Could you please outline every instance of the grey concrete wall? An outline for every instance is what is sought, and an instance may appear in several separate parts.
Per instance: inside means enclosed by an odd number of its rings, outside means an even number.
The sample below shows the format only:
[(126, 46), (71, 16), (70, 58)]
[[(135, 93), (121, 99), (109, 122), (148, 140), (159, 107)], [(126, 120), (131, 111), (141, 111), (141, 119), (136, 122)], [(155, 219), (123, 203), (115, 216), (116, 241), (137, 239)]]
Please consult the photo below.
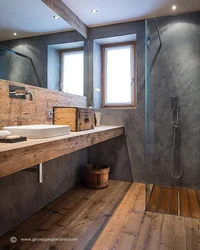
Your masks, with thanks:
[[(47, 71), (48, 45), (76, 42), (79, 41), (83, 41), (83, 37), (79, 33), (75, 31), (71, 31), (69, 32), (65, 32), (47, 35), (38, 36), (29, 38), (20, 39), (1, 42), (0, 43), (1, 44), (10, 48), (20, 53), (22, 53), (32, 58), (33, 62), (35, 66), (40, 80), (42, 84), (42, 87), (47, 88)], [(33, 74), (31, 66), (26, 59), (22, 59), (15, 55), (12, 55), (12, 58), (17, 58), (18, 62), (18, 65), (15, 64), (15, 72), (16, 74), (16, 70), (20, 75), (27, 76), (30, 80), (25, 83), (31, 85), (38, 86), (38, 83), (29, 76)], [(9, 80), (14, 81), (14, 76), (17, 81), (15, 74), (11, 74)], [(26, 60), (26, 67), (24, 67), (24, 60)], [(21, 81), (20, 77), (17, 82)]]
[(60, 89), (60, 55), (59, 51), (55, 49), (50, 46), (48, 46), (48, 56), (47, 61), (48, 59), (47, 70), (47, 87), (48, 89), (57, 90), (59, 91)]
[[(153, 183), (171, 185), (179, 185), (189, 187), (195, 187), (200, 188), (200, 124), (199, 108), (200, 102), (200, 12), (197, 12), (178, 16), (158, 18), (158, 24), (160, 29), (163, 48), (159, 50), (159, 41), (154, 20), (149, 20), (150, 34), (150, 64), (154, 62), (151, 68), (149, 106), (150, 104), (150, 124), (149, 133), (152, 135), (150, 143), (151, 152), (150, 159), (149, 183)], [(170, 160), (172, 148), (172, 113), (170, 97), (174, 95), (180, 96), (180, 120), (181, 142), (181, 162), (176, 161), (175, 168), (177, 169), (176, 176), (183, 168), (183, 174), (182, 178), (178, 180), (174, 180), (169, 172), (170, 166)], [(176, 149), (175, 154), (176, 160), (178, 156)]]
[(93, 46), (93, 73), (94, 71), (93, 78), (93, 83), (94, 87), (93, 96), (93, 105), (95, 109), (99, 109), (101, 107), (102, 101), (102, 91), (98, 92), (94, 90), (97, 89), (97, 88), (101, 90), (101, 45), (94, 41)]
[(105, 164), (109, 166), (110, 168), (110, 179), (114, 180), (133, 181), (133, 179), (130, 162), (127, 146), (126, 136), (122, 136), (115, 138), (88, 148), (88, 157), (89, 163), (94, 163)]
[[(121, 36), (132, 34), (137, 34), (137, 45), (136, 49), (137, 57), (137, 109), (101, 109), (102, 115), (102, 120), (101, 124), (106, 125), (124, 125), (125, 128), (126, 140), (122, 140), (118, 138), (104, 145), (98, 145), (94, 146), (89, 149), (89, 162), (105, 161), (110, 163), (112, 171), (111, 172), (111, 176), (116, 179), (121, 180), (137, 181), (144, 182), (145, 172), (144, 133), (145, 126), (144, 115), (145, 104), (144, 99), (144, 35), (144, 21), (140, 21), (136, 22), (132, 22), (95, 28), (90, 29), (89, 35), (90, 45), (97, 39)], [(89, 76), (89, 100), (92, 100), (91, 96), (95, 95), (93, 88), (94, 73), (91, 69)], [(90, 68), (93, 68), (93, 61), (89, 60)], [(103, 154), (103, 161), (102, 157)]]
[(42, 185), (37, 182), (38, 181), (37, 174), (23, 171), (4, 177), (0, 179), (0, 195), (1, 199), (0, 214), (0, 236), (11, 229), (49, 203), (71, 188), (75, 185), (80, 182), (83, 167), (87, 164), (87, 150), (81, 150), (45, 163), (43, 165), (44, 179)]
[[(12, 81), (17, 82), (23, 83), (27, 83), (34, 86), (39, 86), (37, 79), (30, 61), (26, 58), (21, 57), (16, 55), (16, 54), (9, 53), (9, 72), (8, 79), (12, 79)], [(20, 46), (20, 49), (21, 53), (25, 54), (25, 55), (29, 53), (29, 49), (31, 49), (27, 46)]]
[(5, 50), (0, 49), (0, 79), (4, 79), (8, 80), (9, 76), (9, 52), (3, 51)]

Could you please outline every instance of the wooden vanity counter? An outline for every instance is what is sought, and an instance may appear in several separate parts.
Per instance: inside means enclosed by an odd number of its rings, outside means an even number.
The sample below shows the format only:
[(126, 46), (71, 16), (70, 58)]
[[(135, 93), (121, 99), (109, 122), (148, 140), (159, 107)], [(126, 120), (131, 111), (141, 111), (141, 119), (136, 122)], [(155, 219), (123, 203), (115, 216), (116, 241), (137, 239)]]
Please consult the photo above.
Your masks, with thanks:
[(95, 129), (85, 131), (77, 132), (72, 132), (68, 135), (43, 139), (28, 139), (27, 141), (10, 144), (6, 143), (0, 143), (0, 177), (6, 176), (34, 166), (39, 164), (59, 157), (93, 145), (122, 135), (124, 134), (123, 126), (102, 126), (98, 127), (95, 127)]

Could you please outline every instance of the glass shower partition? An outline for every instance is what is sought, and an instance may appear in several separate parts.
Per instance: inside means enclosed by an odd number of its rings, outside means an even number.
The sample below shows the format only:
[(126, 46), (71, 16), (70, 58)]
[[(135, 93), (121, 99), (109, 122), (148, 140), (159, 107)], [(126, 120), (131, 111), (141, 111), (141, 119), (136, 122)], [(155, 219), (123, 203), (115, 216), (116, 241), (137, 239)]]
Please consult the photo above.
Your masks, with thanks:
[(174, 82), (172, 70), (163, 46), (157, 18), (145, 20), (145, 131), (146, 171), (146, 206), (148, 204), (154, 185), (171, 186), (176, 185), (180, 185), (179, 180), (174, 180), (171, 176), (169, 171), (170, 169), (171, 143), (172, 121), (172, 115), (170, 103), (171, 97), (175, 92), (173, 82)]
[(147, 205), (149, 201), (152, 189), (151, 184), (152, 183), (149, 183), (150, 178), (149, 173), (150, 175), (150, 155), (149, 151), (150, 146), (149, 139), (149, 106), (150, 108), (149, 101), (149, 86), (150, 88), (149, 81), (150, 74), (149, 71), (149, 53), (150, 37), (150, 33), (149, 29), (148, 20), (145, 20), (145, 208), (147, 208)]
[[(200, 49), (197, 42), (197, 38), (193, 38), (188, 27), (191, 27), (191, 32), (198, 28), (192, 20), (185, 21), (181, 23), (178, 17), (174, 17), (173, 22), (168, 18), (162, 17), (158, 19), (156, 18), (149, 19), (145, 21), (145, 133), (146, 169), (146, 207), (148, 203), (151, 195), (153, 185), (168, 187), (200, 188), (200, 129), (199, 122), (200, 86), (199, 82), (200, 76)], [(185, 28), (185, 32), (181, 31)]]

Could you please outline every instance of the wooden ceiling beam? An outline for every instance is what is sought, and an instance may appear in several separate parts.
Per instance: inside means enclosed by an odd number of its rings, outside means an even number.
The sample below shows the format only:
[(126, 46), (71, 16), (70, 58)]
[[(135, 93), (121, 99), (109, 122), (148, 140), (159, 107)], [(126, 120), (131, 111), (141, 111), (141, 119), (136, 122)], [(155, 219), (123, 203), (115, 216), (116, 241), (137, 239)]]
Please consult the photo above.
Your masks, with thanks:
[(73, 12), (60, 0), (40, 0), (44, 3), (50, 8), (59, 16), (63, 19), (75, 29), (82, 35), (87, 39), (88, 37), (88, 28)]

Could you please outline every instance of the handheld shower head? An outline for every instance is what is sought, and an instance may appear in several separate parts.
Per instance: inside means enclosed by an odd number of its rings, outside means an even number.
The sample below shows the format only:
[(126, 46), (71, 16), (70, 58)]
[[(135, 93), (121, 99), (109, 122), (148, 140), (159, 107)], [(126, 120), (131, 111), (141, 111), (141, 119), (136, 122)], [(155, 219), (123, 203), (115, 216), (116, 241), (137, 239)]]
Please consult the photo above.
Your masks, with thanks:
[(178, 108), (178, 96), (172, 96), (171, 99), (171, 108), (174, 110), (172, 111), (176, 111)]

